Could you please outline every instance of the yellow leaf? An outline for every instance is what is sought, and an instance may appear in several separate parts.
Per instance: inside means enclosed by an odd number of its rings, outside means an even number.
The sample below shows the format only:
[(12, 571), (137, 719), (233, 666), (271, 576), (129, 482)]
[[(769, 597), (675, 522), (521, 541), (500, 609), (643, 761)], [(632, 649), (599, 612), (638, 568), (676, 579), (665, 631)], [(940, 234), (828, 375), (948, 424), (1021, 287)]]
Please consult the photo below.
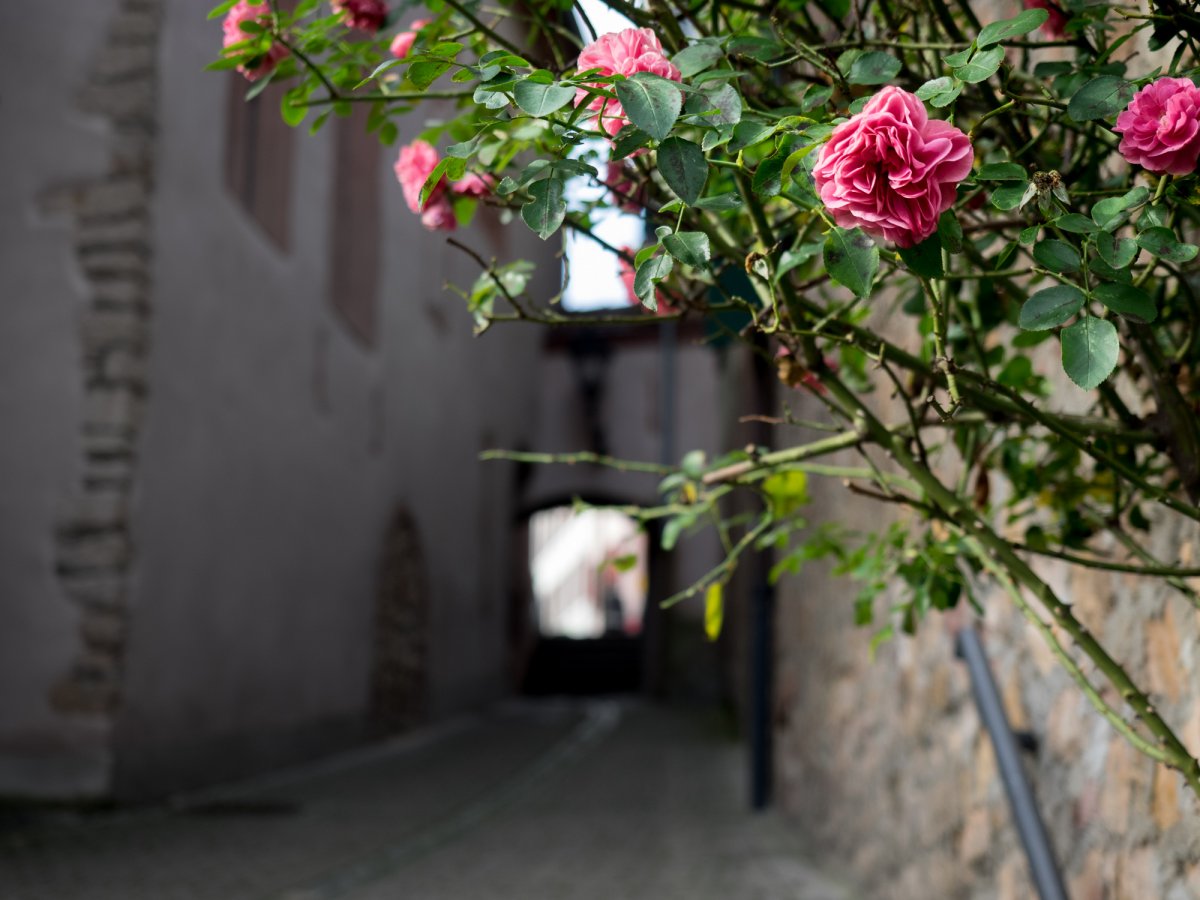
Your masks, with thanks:
[(775, 516), (781, 518), (792, 514), (799, 508), (809, 502), (807, 491), (807, 474), (803, 471), (794, 469), (772, 475), (763, 482), (763, 488), (770, 498)]
[(705, 631), (709, 641), (715, 641), (720, 633), (723, 621), (723, 584), (719, 582), (709, 586), (706, 591), (705, 614)]

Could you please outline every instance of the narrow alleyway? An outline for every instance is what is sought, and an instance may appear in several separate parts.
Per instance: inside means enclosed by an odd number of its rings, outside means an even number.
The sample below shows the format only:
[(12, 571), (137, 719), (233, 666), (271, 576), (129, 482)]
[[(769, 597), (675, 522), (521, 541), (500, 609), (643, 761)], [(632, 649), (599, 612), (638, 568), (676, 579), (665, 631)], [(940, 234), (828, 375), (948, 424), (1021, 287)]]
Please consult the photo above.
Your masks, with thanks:
[(713, 718), (686, 715), (634, 703), (602, 703), (585, 706), (521, 704), (407, 740), (234, 790), (195, 796), (165, 810), (0, 825), (0, 897), (4, 900), (568, 900), (718, 900), (850, 900), (850, 894), (805, 863), (798, 836), (774, 815), (751, 815), (744, 801), (744, 755)]

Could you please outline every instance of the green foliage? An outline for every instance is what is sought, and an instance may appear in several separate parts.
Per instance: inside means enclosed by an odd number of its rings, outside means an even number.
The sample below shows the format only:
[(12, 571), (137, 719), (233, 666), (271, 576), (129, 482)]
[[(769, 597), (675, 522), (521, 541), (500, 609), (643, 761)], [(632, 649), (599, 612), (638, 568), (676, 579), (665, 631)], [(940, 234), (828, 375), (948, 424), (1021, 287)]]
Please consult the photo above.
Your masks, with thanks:
[(988, 24), (981, 29), (975, 43), (978, 48), (985, 48), (1008, 39), (1026, 34), (1038, 28), (1046, 22), (1050, 14), (1044, 9), (1026, 9), (1016, 17)]
[(880, 261), (879, 247), (858, 229), (848, 230), (834, 227), (825, 239), (823, 255), (825, 267), (831, 279), (847, 288), (859, 298), (870, 295)]
[[(661, 39), (682, 80), (577, 70), (578, 47), (562, 29), (558, 0), (481, 7), (429, 3), (429, 23), (405, 60), (390, 58), (386, 35), (364, 40), (314, 0), (265, 14), (210, 68), (263, 67), (275, 40), (285, 37), (293, 51), (247, 89), (251, 99), (278, 85), (284, 121), (313, 129), (364, 104), (368, 129), (387, 145), (397, 141), (399, 116), (413, 111), (442, 157), (422, 186), (424, 199), (470, 172), (496, 178), (490, 197), (452, 199), (460, 223), (480, 204), (548, 239), (565, 229), (589, 234), (612, 199), (568, 200), (572, 178), (597, 184), (608, 162), (621, 160), (654, 239), (633, 256), (633, 290), (644, 307), (655, 311), (659, 294), (722, 340), (743, 339), (773, 360), (786, 387), (818, 394), (839, 431), (787, 446), (800, 431), (780, 431), (780, 449), (750, 448), (715, 460), (690, 452), (661, 479), (661, 505), (637, 511), (643, 523), (659, 525), (666, 550), (701, 528), (716, 527), (726, 559), (673, 600), (704, 595), (709, 638), (720, 633), (726, 583), (744, 553), (774, 549), (773, 580), (824, 557), (858, 585), (846, 615), (877, 629), (870, 649), (915, 630), (927, 614), (970, 600), (980, 584), (1019, 588), (1044, 605), (1032, 615), (1056, 622), (1068, 654), (1086, 656), (1097, 696), (1145, 697), (1098, 642), (1071, 630), (1070, 612), (1027, 564), (1036, 555), (1072, 555), (1072, 564), (1101, 566), (1114, 545), (1131, 549), (1129, 566), (1165, 572), (1164, 585), (1200, 603), (1170, 559), (1156, 559), (1142, 537), (1170, 514), (1200, 521), (1199, 427), (1192, 399), (1200, 388), (1200, 182), (1195, 174), (1163, 176), (1122, 161), (1113, 125), (1138, 88), (1161, 76), (1200, 78), (1199, 27), (1183, 7), (1156, 6), (1151, 20), (1129, 22), (1107, 4), (1067, 2), (1069, 42), (1044, 51), (1046, 10), (1034, 9), (979, 26), (981, 4), (917, 7), (887, 1), (854, 11), (847, 0), (785, 5), (776, 17), (752, 8), (704, 3), (688, 8), (688, 37), (660, 6), (637, 7), (639, 20)], [(970, 136), (974, 170), (947, 194), (933, 235), (923, 231), (906, 249), (867, 234), (819, 198), (813, 174), (831, 135), (887, 84), (914, 92), (929, 113)], [(484, 271), (464, 297), (478, 332), (509, 318), (563, 323), (550, 298), (528, 296), (532, 267), (522, 262), (482, 260)], [(900, 513), (866, 534), (800, 518), (813, 473), (832, 475)], [(1148, 700), (1108, 716), (1133, 728), (1156, 756), (1189, 773), (1186, 752)], [(915, 204), (931, 200), (909, 186), (910, 169), (872, 158), (859, 176)], [(589, 109), (594, 101), (619, 101), (627, 121), (612, 140)], [(1127, 42), (1143, 28), (1168, 51), (1154, 62)], [(723, 500), (735, 491), (750, 492), (753, 510), (733, 513)], [(858, 462), (829, 466), (821, 457), (841, 450)], [(510, 14), (516, 27), (492, 28)]]
[(1063, 368), (1073, 382), (1085, 390), (1091, 390), (1106, 380), (1116, 366), (1119, 349), (1119, 341), (1115, 327), (1110, 321), (1092, 316), (1085, 316), (1074, 324), (1064, 329), (1061, 334)]
[(616, 94), (631, 122), (654, 140), (663, 141), (669, 136), (682, 107), (682, 94), (676, 85), (662, 78), (644, 73), (640, 73), (615, 84)]
[(675, 136), (662, 141), (658, 149), (658, 164), (660, 172), (673, 192), (688, 205), (694, 205), (700, 197), (708, 177), (708, 166), (702, 151), (694, 142)]

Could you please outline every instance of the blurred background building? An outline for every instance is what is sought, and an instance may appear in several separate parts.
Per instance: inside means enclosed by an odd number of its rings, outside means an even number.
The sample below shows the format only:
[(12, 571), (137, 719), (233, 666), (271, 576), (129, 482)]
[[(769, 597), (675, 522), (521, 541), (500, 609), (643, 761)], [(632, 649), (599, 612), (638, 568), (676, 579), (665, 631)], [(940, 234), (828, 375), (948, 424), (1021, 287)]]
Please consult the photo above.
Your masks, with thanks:
[[(355, 118), (336, 119), (316, 138), (282, 124), (273, 88), (247, 105), (240, 75), (203, 72), (219, 46), (219, 28), (186, 0), (99, 0), (70, 8), (5, 8), (1, 22), (21, 38), (4, 57), (5, 106), (18, 128), (6, 129), (0, 215), (0, 408), (6, 421), (0, 519), (0, 795), (61, 800), (147, 797), (316, 755), (495, 700), (527, 681), (538, 636), (620, 636), (647, 683), (666, 692), (669, 660), (676, 659), (681, 691), (712, 697), (723, 691), (715, 661), (696, 676), (691, 654), (717, 659), (693, 618), (668, 653), (667, 628), (643, 622), (644, 610), (716, 560), (703, 537), (668, 564), (622, 519), (571, 520), (562, 510), (574, 499), (652, 503), (656, 482), (584, 466), (544, 469), (476, 459), (485, 448), (587, 450), (598, 438), (612, 454), (646, 459), (721, 444), (719, 358), (690, 333), (664, 363), (657, 327), (606, 334), (501, 327), (476, 340), (463, 303), (442, 287), (475, 280), (476, 264), (408, 213), (391, 171), (392, 155)], [(537, 297), (558, 291), (558, 248), (485, 212), (459, 237), (484, 255), (538, 261)], [(633, 569), (604, 573), (604, 559), (630, 555)], [(403, 143), (422, 127), (419, 114), (403, 119)]]
[[(738, 432), (738, 417), (771, 410), (747, 353), (714, 346), (693, 324), (603, 330), (499, 328), (476, 340), (463, 304), (442, 286), (474, 281), (476, 265), (407, 212), (389, 167), (393, 157), (352, 118), (335, 120), (316, 138), (282, 124), (272, 89), (248, 105), (240, 76), (203, 72), (219, 47), (219, 28), (193, 0), (94, 0), (88, 3), (3, 5), (0, 82), (7, 125), (0, 143), (0, 473), (0, 798), (22, 801), (133, 801), (275, 768), (478, 708), (515, 692), (625, 690), (739, 706), (751, 693), (750, 660), (774, 661), (779, 680), (772, 708), (741, 718), (773, 737), (780, 798), (829, 852), (889, 898), (1028, 896), (1026, 869), (966, 678), (937, 622), (872, 652), (870, 631), (853, 627), (853, 588), (820, 563), (781, 584), (775, 635), (748, 625), (770, 623), (759, 562), (747, 564), (731, 587), (722, 640), (706, 643), (695, 603), (662, 612), (657, 603), (718, 561), (716, 537), (701, 533), (668, 557), (620, 515), (571, 518), (572, 503), (653, 504), (657, 479), (582, 465), (549, 467), (478, 461), (480, 450), (604, 451), (623, 458), (673, 462), (691, 448), (715, 453), (763, 436)], [(1083, 699), (1011, 604), (994, 597), (983, 620), (1010, 720), (1032, 738), (1027, 762), (1073, 897), (1200, 897), (1196, 809), (1175, 775), (1131, 751)], [(1200, 645), (1180, 623), (1196, 612), (1147, 582), (1046, 564), (1042, 569), (1170, 714), (1194, 752), (1200, 748)], [(535, 259), (541, 298), (559, 291), (559, 248), (484, 213), (458, 237), (486, 257)], [(877, 528), (880, 508), (828, 480), (814, 483), (810, 519)], [(1163, 529), (1156, 552), (1188, 562), (1200, 551), (1195, 527)], [(816, 403), (796, 394), (797, 418), (820, 416)], [(419, 131), (420, 117), (407, 118), (402, 143)]]

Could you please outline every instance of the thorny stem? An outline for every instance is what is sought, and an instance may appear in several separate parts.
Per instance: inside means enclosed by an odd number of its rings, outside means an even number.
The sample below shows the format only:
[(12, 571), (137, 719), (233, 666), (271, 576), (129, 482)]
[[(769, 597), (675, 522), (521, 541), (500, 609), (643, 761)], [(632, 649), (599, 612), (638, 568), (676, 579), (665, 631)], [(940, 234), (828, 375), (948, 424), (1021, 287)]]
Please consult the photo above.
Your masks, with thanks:
[(962, 402), (959, 390), (953, 361), (946, 354), (946, 336), (949, 316), (948, 301), (938, 289), (936, 280), (928, 279), (921, 279), (921, 283), (930, 300), (935, 322), (933, 332), (936, 358), (935, 363), (944, 376), (950, 398), (950, 407), (944, 412), (947, 418), (952, 417)]
[(1153, 737), (1154, 756), (1182, 773), (1193, 791), (1200, 797), (1200, 763), (1192, 757), (1172, 729), (1161, 717), (1145, 692), (1139, 688), (1122, 666), (1116, 662), (1049, 587), (1017, 554), (1011, 545), (982, 520), (972, 507), (943, 485), (938, 478), (911, 455), (902, 440), (884, 426), (865, 403), (846, 387), (836, 375), (826, 369), (820, 372), (821, 380), (838, 401), (862, 420), (869, 436), (923, 489), (928, 499), (950, 517), (965, 534), (977, 540), (981, 548), (1016, 583), (1029, 590), (1055, 622), (1092, 661), (1119, 693)]

